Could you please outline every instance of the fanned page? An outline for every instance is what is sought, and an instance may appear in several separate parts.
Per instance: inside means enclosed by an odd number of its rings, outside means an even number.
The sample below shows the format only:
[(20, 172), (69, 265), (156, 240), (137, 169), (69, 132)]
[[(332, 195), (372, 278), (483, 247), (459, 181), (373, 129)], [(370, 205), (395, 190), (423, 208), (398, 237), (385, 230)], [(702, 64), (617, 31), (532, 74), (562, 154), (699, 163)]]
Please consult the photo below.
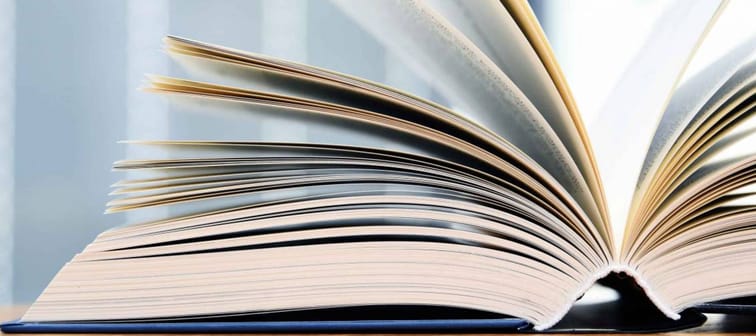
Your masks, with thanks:
[[(596, 201), (600, 208), (605, 228), (610, 239), (610, 244), (613, 245), (616, 238), (612, 236), (607, 208), (607, 203), (593, 149), (588, 134), (574, 98), (563, 73), (549, 44), (545, 34), (528, 3), (521, 0), (500, 1), (505, 7), (507, 11), (516, 22), (519, 28), (516, 33), (509, 33), (517, 36), (520, 32), (527, 40), (559, 93), (562, 101), (567, 109), (585, 150), (584, 150), (593, 173), (583, 171), (587, 177)], [(509, 17), (499, 13), (499, 21), (506, 22)], [(577, 160), (583, 160), (580, 155), (576, 154)]]
[[(605, 202), (596, 165), (583, 123), (572, 97), (552, 54), (538, 23), (527, 4), (520, 1), (510, 1), (503, 6), (498, 0), (479, 1), (475, 2), (455, 0), (435, 0), (427, 3), (462, 33), (501, 69), (534, 105), (537, 111), (541, 113), (567, 148), (589, 186), (592, 196), (596, 201), (603, 222), (608, 223)], [(512, 16), (506, 9), (513, 11)]]
[[(496, 20), (509, 24), (497, 25), (492, 31), (508, 30), (501, 38), (510, 38), (495, 45), (514, 45), (508, 53), (517, 54), (517, 58), (506, 59), (501, 47), (490, 47), (488, 56), (443, 16), (426, 3), (418, 1), (386, 2), (362, 1), (336, 1), (340, 8), (391, 50), (411, 64), (457, 105), (456, 109), (507, 140), (534, 160), (556, 178), (576, 199), (593, 221), (605, 241), (610, 241), (600, 206), (600, 190), (585, 147), (563, 102), (557, 102), (554, 83), (544, 83), (544, 67), (536, 63), (536, 56), (500, 3), (483, 2), (489, 16), (499, 14), (494, 18), (480, 18), (479, 25)], [(456, 12), (453, 8), (463, 8), (468, 15), (484, 16), (480, 9), (473, 9), (472, 3), (438, 1), (432, 4), (447, 13)], [(532, 96), (527, 96), (505, 71), (518, 68), (515, 74)], [(480, 37), (481, 29), (474, 26), (465, 28), (474, 37)], [(501, 69), (489, 56), (507, 64)], [(543, 111), (539, 111), (533, 102), (536, 98)], [(530, 59), (529, 64), (517, 65), (525, 59)]]
[[(674, 312), (703, 303), (735, 297), (754, 295), (756, 291), (756, 250), (752, 238), (754, 233), (753, 222), (756, 217), (756, 199), (752, 198), (755, 176), (756, 154), (753, 147), (756, 104), (753, 100), (756, 90), (756, 59), (739, 66), (713, 93), (705, 86), (696, 85), (701, 77), (693, 76), (687, 84), (693, 85), (677, 92), (672, 100), (678, 99), (678, 95), (690, 95), (693, 87), (700, 89), (694, 96), (703, 96), (705, 101), (693, 115), (665, 155), (660, 169), (640, 199), (644, 201), (635, 213), (636, 223), (628, 229), (630, 245), (623, 252), (625, 262), (647, 286), (661, 308), (670, 316), (674, 316)], [(720, 68), (743, 50), (736, 48), (697, 75), (711, 74), (713, 68)], [(670, 106), (668, 113), (677, 112)]]
[[(660, 121), (645, 159), (640, 175), (628, 222), (628, 241), (635, 243), (625, 247), (623, 254), (625, 262), (632, 251), (633, 247), (639, 243), (637, 236), (644, 226), (648, 226), (646, 214), (663, 199), (674, 197), (669, 181), (679, 177), (681, 168), (690, 169), (689, 165), (696, 157), (680, 148), (691, 148), (685, 142), (699, 140), (692, 136), (711, 115), (725, 113), (717, 110), (723, 101), (736, 95), (750, 84), (747, 64), (756, 58), (756, 25), (742, 15), (750, 10), (747, 1), (733, 1), (723, 10), (720, 18), (703, 42), (693, 61), (692, 66), (708, 61), (708, 65), (686, 72), (687, 77), (675, 91)], [(720, 131), (719, 137), (723, 137), (727, 132)], [(703, 59), (713, 53), (717, 55)]]
[[(753, 295), (756, 291), (756, 247), (752, 243), (755, 203), (752, 197), (756, 153), (752, 143), (756, 61), (753, 54), (756, 49), (756, 26), (747, 14), (751, 2), (735, 2), (719, 8), (715, 16), (717, 22), (702, 39), (692, 57), (695, 72), (677, 75), (685, 79), (671, 93), (654, 133), (633, 197), (622, 247), (620, 265), (624, 271), (633, 275), (660, 310), (670, 317), (678, 317), (678, 312), (703, 303), (729, 298)], [(703, 61), (701, 54), (717, 55)], [(729, 46), (721, 43), (729, 40)]]
[[(597, 119), (589, 123), (588, 129), (608, 201), (609, 212), (614, 237), (624, 237), (624, 230), (635, 189), (645, 155), (665, 107), (682, 74), (695, 50), (714, 21), (722, 5), (718, 1), (674, 1), (654, 26), (652, 33), (609, 96)], [(617, 248), (626, 243), (623, 238), (623, 244), (617, 244)]]

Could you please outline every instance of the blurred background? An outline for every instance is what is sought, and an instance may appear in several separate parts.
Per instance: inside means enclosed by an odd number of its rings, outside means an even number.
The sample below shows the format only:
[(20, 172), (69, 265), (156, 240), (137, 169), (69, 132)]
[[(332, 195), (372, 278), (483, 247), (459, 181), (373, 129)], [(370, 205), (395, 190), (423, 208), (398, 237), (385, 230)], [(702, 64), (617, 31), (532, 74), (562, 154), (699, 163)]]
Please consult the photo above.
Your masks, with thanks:
[[(182, 139), (220, 133), (240, 140), (251, 136), (274, 139), (280, 136), (307, 138), (307, 129), (301, 125), (288, 125), (275, 120), (258, 120), (233, 126), (202, 116), (175, 112), (176, 107), (155, 96), (137, 90), (146, 73), (181, 75), (183, 71), (161, 51), (163, 35), (172, 34), (245, 50), (259, 52), (327, 68), (391, 85), (445, 105), (447, 101), (398, 56), (393, 54), (327, 1), (157, 0), (113, 1), (0, 0), (0, 305), (31, 303), (64, 263), (105, 229), (133, 220), (122, 214), (102, 215), (110, 184), (124, 176), (109, 169), (113, 161), (136, 155), (117, 141), (127, 139)], [(540, 0), (531, 2), (548, 35), (587, 121), (591, 119), (647, 34), (663, 3), (656, 1), (556, 1)]]

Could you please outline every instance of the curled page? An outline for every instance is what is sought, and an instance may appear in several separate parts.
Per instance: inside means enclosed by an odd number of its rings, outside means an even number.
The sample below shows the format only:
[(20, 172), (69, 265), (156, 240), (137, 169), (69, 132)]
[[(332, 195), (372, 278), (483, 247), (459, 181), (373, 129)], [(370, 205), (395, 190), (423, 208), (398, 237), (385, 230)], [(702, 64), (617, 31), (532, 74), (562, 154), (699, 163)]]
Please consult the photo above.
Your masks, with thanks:
[(669, 100), (670, 95), (698, 45), (713, 22), (720, 6), (718, 2), (702, 0), (703, 1), (677, 1), (670, 6), (655, 25), (650, 36), (608, 98), (597, 118), (588, 128), (590, 137), (594, 146), (596, 158), (609, 204), (609, 211), (614, 237), (622, 237), (637, 180), (648, 148), (662, 113)]
[[(585, 132), (581, 122), (575, 121), (549, 72), (526, 35), (504, 5), (499, 0), (470, 1), (460, 0), (431, 0), (427, 3), (445, 18), (456, 28), (469, 39), (511, 79), (546, 120), (563, 143), (576, 163), (591, 189), (594, 199), (602, 201), (603, 197), (593, 162), (589, 152), (589, 146), (582, 138)], [(604, 203), (600, 202), (600, 211)]]
[[(749, 5), (749, 2), (731, 2), (723, 12), (717, 23), (701, 46), (686, 75), (693, 74), (683, 81), (672, 97), (661, 119), (646, 157), (638, 182), (638, 189), (648, 193), (646, 189), (654, 178), (654, 174), (662, 174), (664, 167), (664, 160), (668, 160), (674, 144), (685, 140), (681, 137), (685, 131), (695, 125), (695, 121), (712, 112), (708, 102), (712, 100), (717, 101), (716, 94), (734, 74), (756, 55), (756, 24), (751, 17), (736, 17), (748, 12), (748, 7), (742, 9), (741, 5)], [(725, 53), (721, 56), (716, 55), (710, 63), (698, 71), (694, 71), (696, 64), (706, 60), (706, 55), (714, 53)], [(632, 205), (638, 208), (641, 194), (637, 194)]]
[(650, 178), (653, 171), (659, 164), (664, 154), (668, 153), (673, 144), (697, 114), (702, 112), (704, 105), (724, 84), (753, 54), (756, 49), (756, 33), (753, 37), (704, 70), (681, 85), (672, 97), (655, 133), (639, 178), (639, 187), (649, 182), (646, 178)]
[(553, 128), (515, 83), (488, 57), (471, 41), (428, 4), (417, 1), (348, 1), (334, 0), (337, 6), (390, 49), (401, 57), (455, 104), (454, 108), (508, 141), (525, 153), (560, 182), (595, 222), (600, 222), (601, 218), (593, 196), (577, 165)]

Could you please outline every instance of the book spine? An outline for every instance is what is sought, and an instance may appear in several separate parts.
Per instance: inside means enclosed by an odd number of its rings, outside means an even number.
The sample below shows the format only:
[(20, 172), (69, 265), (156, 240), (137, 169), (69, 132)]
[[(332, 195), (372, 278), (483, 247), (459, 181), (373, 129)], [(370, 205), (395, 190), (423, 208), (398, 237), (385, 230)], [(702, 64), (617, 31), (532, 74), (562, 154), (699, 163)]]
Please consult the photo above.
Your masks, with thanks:
[(543, 323), (533, 325), (533, 329), (537, 331), (542, 331), (551, 328), (562, 319), (572, 307), (574, 302), (584, 295), (597, 281), (607, 276), (611, 273), (624, 273), (633, 278), (636, 284), (641, 288), (652, 303), (666, 316), (677, 321), (681, 318), (680, 314), (676, 312), (657, 295), (654, 292), (651, 287), (641, 274), (634, 268), (627, 265), (619, 264), (611, 264), (595, 272), (593, 276), (587, 279), (576, 291), (571, 301), (557, 311), (559, 312), (552, 318)]
[(652, 303), (666, 316), (672, 319), (677, 320), (681, 318), (680, 314), (674, 311), (669, 304), (668, 304), (660, 297), (656, 294), (650, 285), (640, 273), (638, 270), (628, 265), (617, 264), (612, 267), (612, 272), (619, 273), (624, 273), (633, 278), (637, 285), (641, 288)]
[(572, 299), (570, 300), (562, 307), (558, 311), (552, 318), (543, 323), (534, 324), (533, 329), (537, 331), (542, 331), (552, 327), (562, 319), (572, 307), (574, 303), (581, 297), (600, 279), (605, 277), (614, 270), (614, 266), (607, 266), (594, 273), (594, 275), (586, 279), (573, 295)]

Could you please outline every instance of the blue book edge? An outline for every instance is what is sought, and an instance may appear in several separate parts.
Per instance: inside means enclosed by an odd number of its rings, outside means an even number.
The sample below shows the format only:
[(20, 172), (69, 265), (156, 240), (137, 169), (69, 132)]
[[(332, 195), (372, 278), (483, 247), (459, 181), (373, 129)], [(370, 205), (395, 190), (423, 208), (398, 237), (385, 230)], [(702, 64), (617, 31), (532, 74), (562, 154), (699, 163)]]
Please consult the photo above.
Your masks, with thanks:
[(257, 321), (235, 322), (104, 322), (79, 323), (43, 322), (22, 322), (18, 319), (0, 324), (0, 330), (5, 333), (223, 333), (246, 332), (298, 332), (353, 331), (408, 331), (427, 330), (431, 331), (456, 330), (520, 331), (530, 329), (532, 325), (525, 320), (514, 318), (501, 318), (497, 319), (435, 319), (413, 320), (365, 320), (301, 321)]

